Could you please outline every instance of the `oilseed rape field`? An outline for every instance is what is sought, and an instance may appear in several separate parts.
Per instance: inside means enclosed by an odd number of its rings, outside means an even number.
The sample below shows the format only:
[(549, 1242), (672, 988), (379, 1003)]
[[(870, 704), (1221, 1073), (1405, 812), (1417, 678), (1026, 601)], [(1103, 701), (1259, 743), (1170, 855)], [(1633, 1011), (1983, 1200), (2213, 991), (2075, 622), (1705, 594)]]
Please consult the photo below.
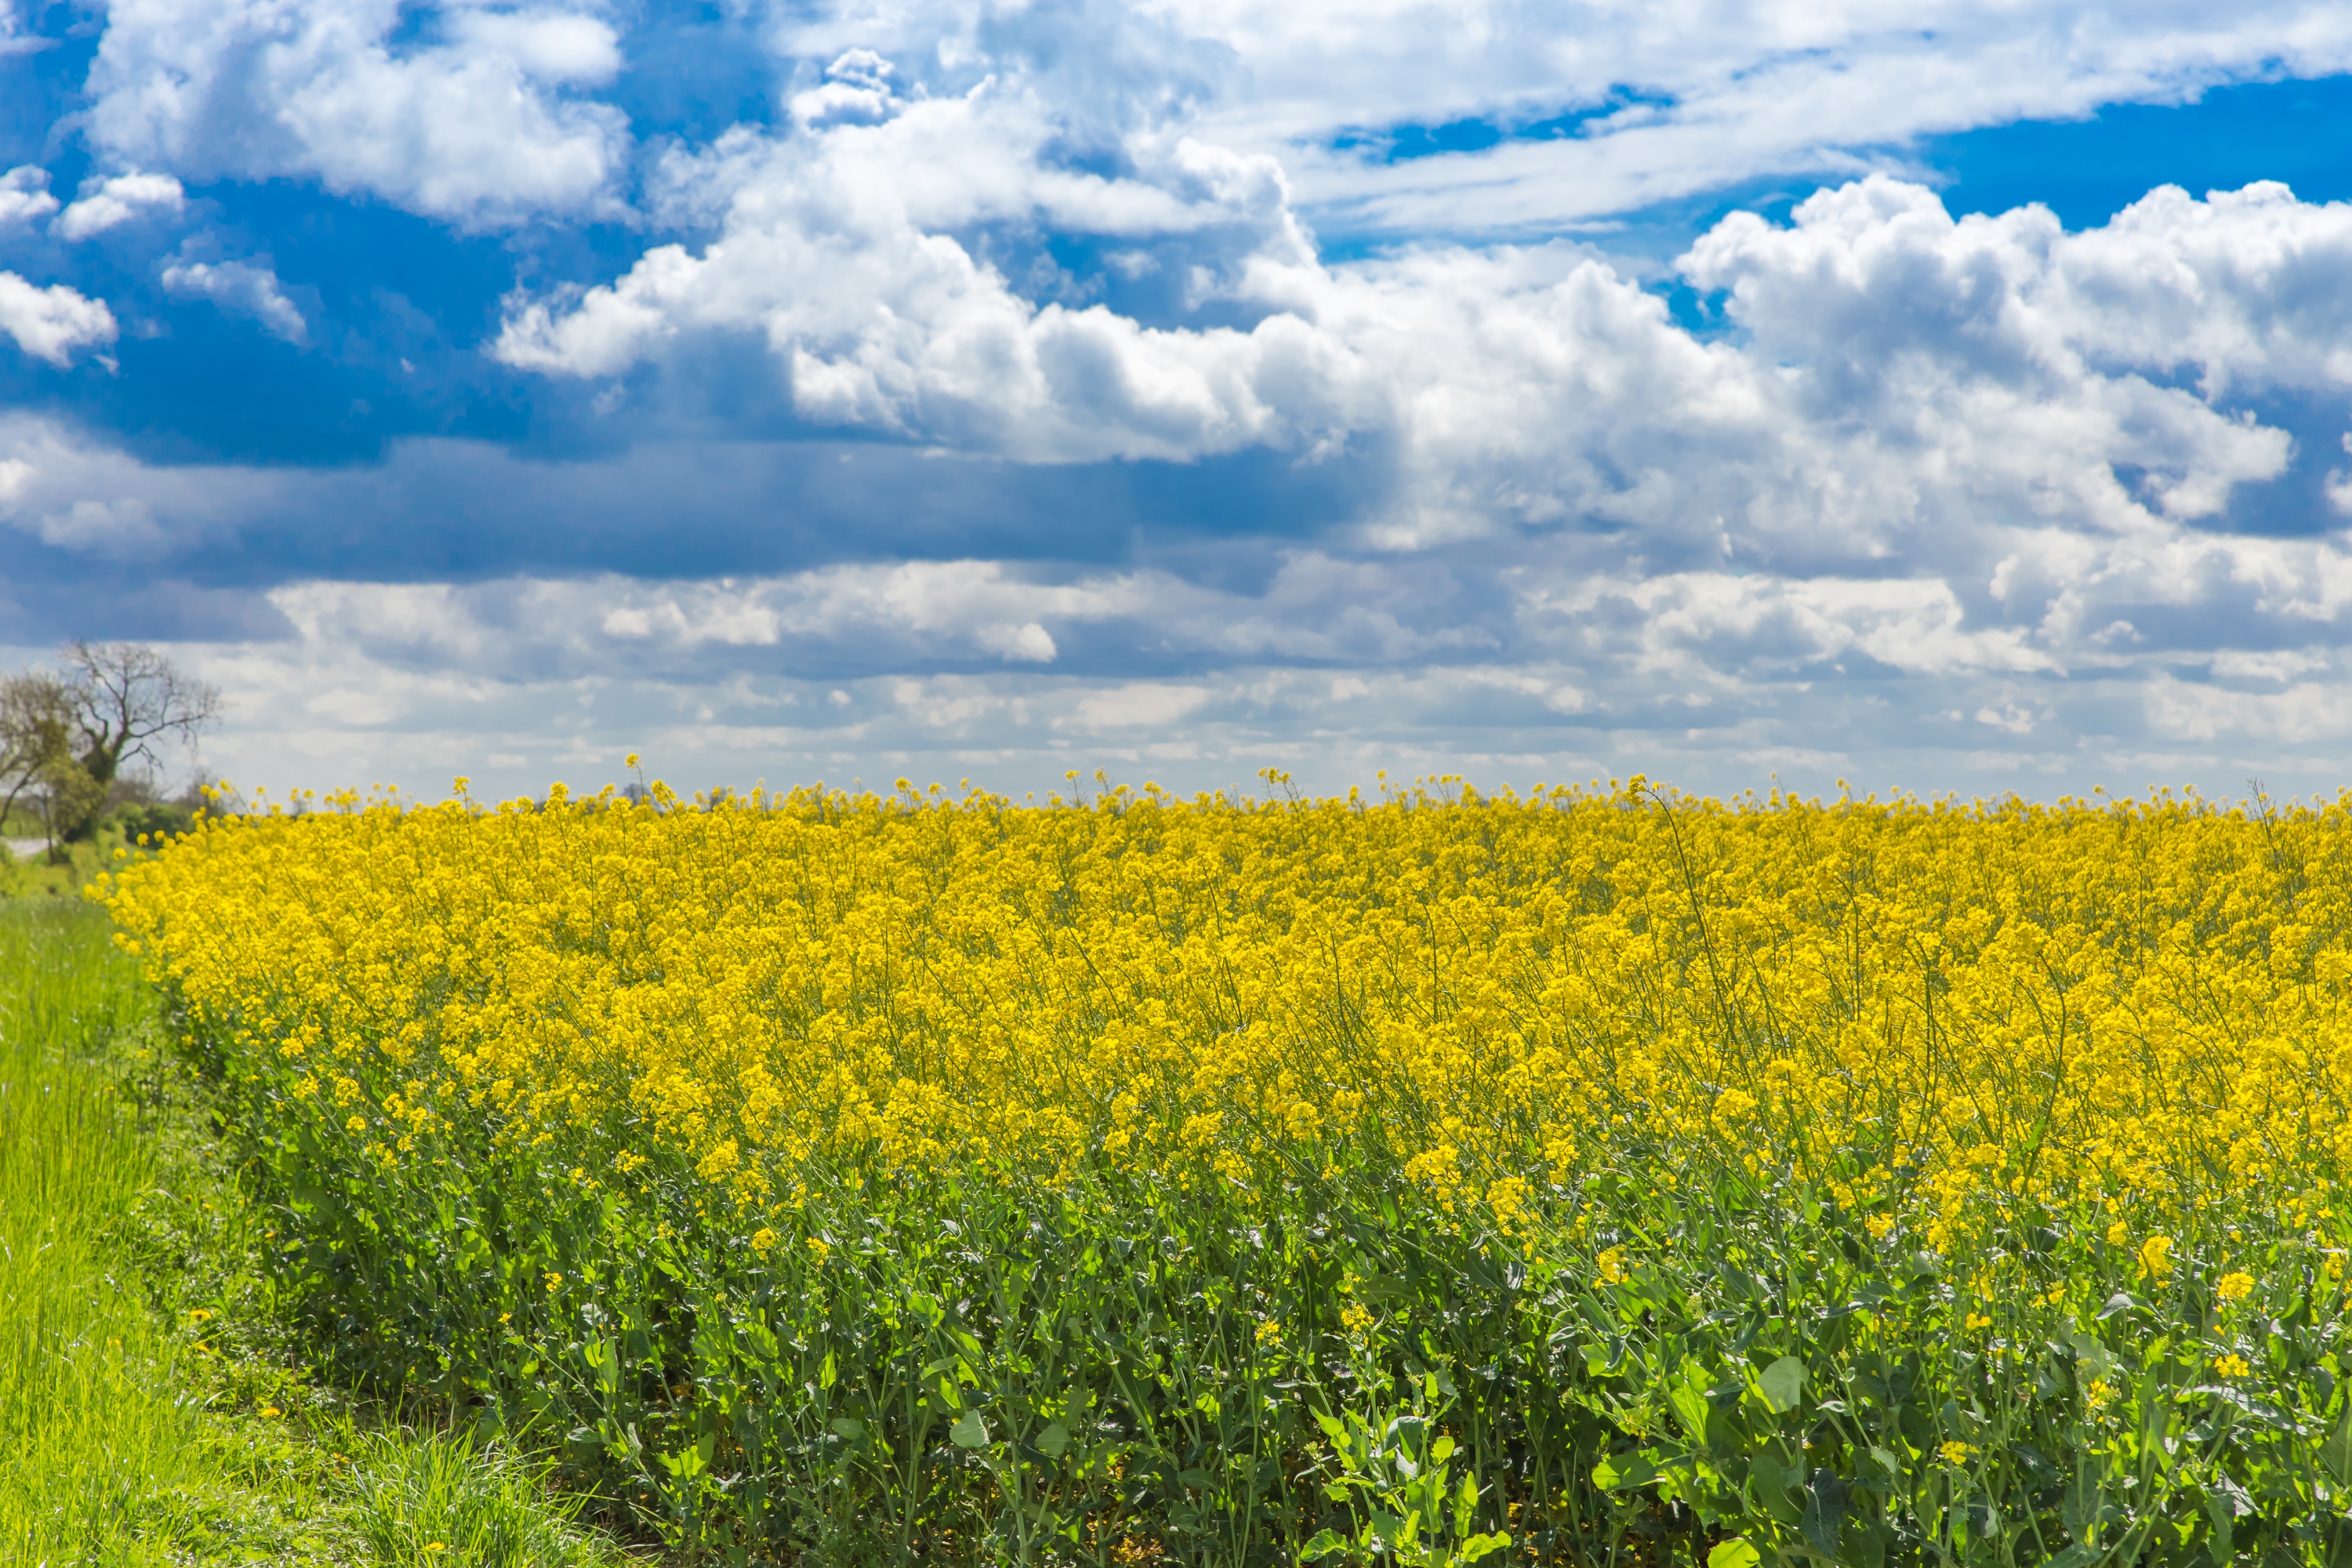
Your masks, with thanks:
[(205, 819), (96, 889), (167, 1000), (183, 1048), (223, 1083), (225, 1134), (273, 1219), (277, 1279), (335, 1378), (436, 1406), (488, 1438), (555, 1447), (572, 1483), (684, 1561), (889, 1563), (2092, 1563), (2352, 1562), (2352, 1347), (2346, 1346), (2352, 806), (2139, 801), (1706, 800), (1633, 783), (1484, 795), (1452, 780), (1327, 800), (1107, 790), (1036, 807), (975, 791), (549, 797), (493, 807), (348, 795)]

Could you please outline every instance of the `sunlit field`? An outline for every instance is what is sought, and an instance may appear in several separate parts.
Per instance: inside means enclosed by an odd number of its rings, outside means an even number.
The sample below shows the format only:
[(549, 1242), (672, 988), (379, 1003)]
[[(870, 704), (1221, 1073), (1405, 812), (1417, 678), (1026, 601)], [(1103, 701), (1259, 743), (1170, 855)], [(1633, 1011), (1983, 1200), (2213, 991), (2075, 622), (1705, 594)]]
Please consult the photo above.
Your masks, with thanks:
[(205, 822), (101, 888), (121, 936), (163, 987), (189, 1054), (227, 1084), (228, 1134), (278, 1231), (272, 1266), (332, 1377), (440, 1407), (488, 1440), (542, 1446), (683, 1556), (819, 1563), (2340, 1563), (2352, 1549), (2352, 1418), (2341, 1384), (2352, 958), (2352, 806), (1702, 801), (1633, 784), (1487, 796), (1452, 784), (1346, 799), (1246, 801), (1113, 790), (1034, 808), (980, 793), (551, 798), (493, 808), (343, 797)]

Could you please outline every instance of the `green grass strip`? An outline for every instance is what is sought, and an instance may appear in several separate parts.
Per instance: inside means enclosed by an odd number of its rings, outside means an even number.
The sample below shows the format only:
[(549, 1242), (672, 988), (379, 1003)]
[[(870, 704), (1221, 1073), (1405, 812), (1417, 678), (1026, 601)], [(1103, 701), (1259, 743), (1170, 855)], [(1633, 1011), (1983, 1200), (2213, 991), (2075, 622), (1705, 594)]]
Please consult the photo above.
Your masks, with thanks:
[(190, 1524), (188, 1502), (218, 1479), (199, 1430), (199, 1412), (178, 1394), (180, 1350), (162, 1330), (107, 1247), (152, 1179), (152, 1155), (89, 1054), (92, 1039), (127, 1021), (141, 1005), (136, 979), (110, 958), (102, 921), (22, 904), (0, 908), (0, 1448), (12, 1458), (0, 1470), (0, 1559), (110, 1564), (163, 1562), (176, 1525)]
[(154, 995), (112, 945), (103, 915), (55, 899), (0, 899), (0, 1563), (100, 1568), (152, 1564), (397, 1564), (436, 1568), (605, 1568), (626, 1561), (609, 1543), (572, 1523), (578, 1502), (551, 1493), (546, 1464), (457, 1436), (377, 1423), (304, 1380), (294, 1344), (255, 1265), (269, 1233), (224, 1173), (207, 1163), (200, 1102), (173, 1095), (154, 1051)]

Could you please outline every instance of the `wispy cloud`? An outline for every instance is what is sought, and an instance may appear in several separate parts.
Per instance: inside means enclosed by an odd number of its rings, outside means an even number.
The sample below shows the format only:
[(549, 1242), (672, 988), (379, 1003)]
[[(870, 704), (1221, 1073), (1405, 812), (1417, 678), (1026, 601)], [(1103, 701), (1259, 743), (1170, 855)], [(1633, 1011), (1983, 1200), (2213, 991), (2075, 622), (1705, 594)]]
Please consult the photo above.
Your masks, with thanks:
[(273, 335), (298, 345), (307, 339), (307, 324), (301, 312), (286, 295), (273, 269), (246, 261), (230, 260), (218, 262), (176, 261), (168, 264), (160, 275), (166, 289), (173, 294), (207, 299), (227, 310), (255, 317)]

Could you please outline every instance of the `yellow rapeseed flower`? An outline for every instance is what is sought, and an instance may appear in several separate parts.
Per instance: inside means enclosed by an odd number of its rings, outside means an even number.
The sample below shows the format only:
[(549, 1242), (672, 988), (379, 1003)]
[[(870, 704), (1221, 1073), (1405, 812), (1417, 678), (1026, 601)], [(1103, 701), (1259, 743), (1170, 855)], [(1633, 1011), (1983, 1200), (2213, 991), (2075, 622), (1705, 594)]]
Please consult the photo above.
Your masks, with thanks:
[[(1380, 1147), (1453, 1225), (1523, 1246), (1556, 1224), (1573, 1231), (1586, 1177), (1701, 1137), (1812, 1176), (1857, 1170), (1838, 1201), (1884, 1239), (1895, 1202), (1922, 1246), (1958, 1258), (1997, 1245), (2017, 1201), (2102, 1205), (2126, 1192), (2142, 1232), (2185, 1213), (2211, 1174), (2312, 1215), (2341, 1206), (2330, 1173), (2352, 1163), (2352, 1055), (2335, 1047), (2352, 961), (2326, 944), (2352, 922), (2352, 795), (2256, 819), (2170, 795), (2138, 803), (1707, 801), (1632, 785), (1483, 795), (1450, 779), (1352, 798), (1272, 802), (1106, 788), (1086, 804), (1029, 809), (989, 794), (795, 792), (682, 800), (657, 781), (628, 809), (615, 790), (495, 808), (461, 797), (429, 806), (346, 793), (298, 813), (215, 814), (99, 880), (125, 944), (205, 1027), (270, 1074), (287, 1133), (375, 1135), (371, 1160), (412, 1168), (469, 1138), (624, 1184), (686, 1178), (704, 1212), (795, 1237), (814, 1172), (988, 1173), (1057, 1182), (1097, 1164), (1265, 1189)], [(2143, 1280), (2172, 1272), (2171, 1239), (2149, 1235), (2134, 1249)], [(1594, 1277), (1622, 1283), (1626, 1258), (1612, 1247)], [(1883, 1163), (1891, 1128), (1906, 1130), (1901, 1165)], [(2133, 1226), (2110, 1217), (2108, 1241), (2132, 1249)]]

